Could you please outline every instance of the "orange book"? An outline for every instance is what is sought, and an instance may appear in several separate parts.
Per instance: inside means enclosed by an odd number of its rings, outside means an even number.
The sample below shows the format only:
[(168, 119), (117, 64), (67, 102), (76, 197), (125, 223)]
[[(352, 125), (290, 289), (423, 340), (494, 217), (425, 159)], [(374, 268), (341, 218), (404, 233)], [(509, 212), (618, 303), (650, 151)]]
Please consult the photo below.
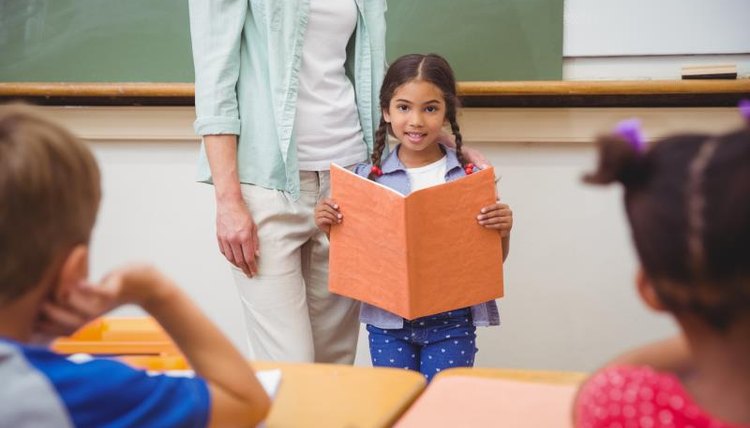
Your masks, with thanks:
[(331, 166), (332, 197), (338, 204), (343, 215), (343, 222), (331, 228), (330, 247), (329, 288), (331, 292), (363, 301), (408, 319), (412, 319), (485, 302), (503, 296), (502, 244), (499, 232), (478, 225), (476, 218), (481, 208), (496, 203), (496, 194), (493, 169), (486, 169), (454, 181), (415, 191), (406, 196), (336, 165)]

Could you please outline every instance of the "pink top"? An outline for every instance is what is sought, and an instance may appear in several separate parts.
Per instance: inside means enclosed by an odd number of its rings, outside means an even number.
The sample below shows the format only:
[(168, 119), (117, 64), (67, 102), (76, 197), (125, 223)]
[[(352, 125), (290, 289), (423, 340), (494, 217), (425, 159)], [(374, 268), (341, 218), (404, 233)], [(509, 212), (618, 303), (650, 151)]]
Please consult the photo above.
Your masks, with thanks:
[(604, 369), (594, 375), (581, 389), (575, 405), (576, 425), (580, 428), (627, 428), (631, 427), (644, 428), (690, 427), (695, 428), (739, 428), (741, 425), (733, 425), (720, 421), (703, 410), (694, 402), (675, 375), (656, 371), (649, 367), (616, 366)]

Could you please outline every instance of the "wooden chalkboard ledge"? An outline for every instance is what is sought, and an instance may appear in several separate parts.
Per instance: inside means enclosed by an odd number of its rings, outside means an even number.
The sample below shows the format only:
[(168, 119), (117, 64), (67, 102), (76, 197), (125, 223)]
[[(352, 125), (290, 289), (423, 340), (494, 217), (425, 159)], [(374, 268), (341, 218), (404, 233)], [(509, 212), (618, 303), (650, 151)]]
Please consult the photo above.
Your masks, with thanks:
[[(503, 82), (459, 82), (459, 92), (465, 107), (683, 107), (694, 106), (709, 107), (734, 106), (741, 98), (750, 98), (750, 79), (735, 80), (589, 81), (525, 81)], [(194, 92), (192, 83), (25, 83), (0, 83), (0, 101), (21, 100), (44, 105), (101, 105), (192, 106)]]
[(39, 82), (7, 83), (0, 82), (0, 101), (21, 100), (35, 104), (46, 105), (67, 105), (90, 106), (94, 105), (119, 106), (189, 106), (194, 105), (194, 85), (190, 83), (58, 83)]

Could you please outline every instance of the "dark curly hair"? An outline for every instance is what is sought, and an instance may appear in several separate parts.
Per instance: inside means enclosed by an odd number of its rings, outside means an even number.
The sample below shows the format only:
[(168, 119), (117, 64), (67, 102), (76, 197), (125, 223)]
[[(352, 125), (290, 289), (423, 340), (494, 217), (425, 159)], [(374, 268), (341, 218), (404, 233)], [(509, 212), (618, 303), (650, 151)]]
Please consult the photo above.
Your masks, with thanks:
[(624, 203), (638, 255), (645, 272), (652, 279), (656, 292), (666, 307), (674, 313), (689, 312), (698, 315), (716, 330), (725, 331), (738, 316), (750, 311), (750, 125), (742, 129), (721, 135), (691, 134), (672, 135), (657, 142), (642, 152), (618, 135), (605, 135), (598, 138), (599, 158), (597, 170), (585, 176), (584, 181), (594, 184), (621, 183), (624, 187)]

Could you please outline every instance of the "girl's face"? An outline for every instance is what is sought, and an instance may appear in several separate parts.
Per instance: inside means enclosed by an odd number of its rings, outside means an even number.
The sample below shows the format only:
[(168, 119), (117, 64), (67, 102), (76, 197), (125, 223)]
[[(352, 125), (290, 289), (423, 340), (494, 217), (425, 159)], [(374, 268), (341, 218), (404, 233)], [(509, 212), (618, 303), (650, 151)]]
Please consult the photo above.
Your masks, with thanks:
[(396, 89), (387, 109), (383, 111), (384, 120), (390, 124), (394, 135), (401, 143), (400, 153), (405, 150), (413, 156), (429, 158), (439, 155), (435, 160), (441, 159), (442, 155), (437, 143), (446, 119), (446, 106), (442, 91), (434, 84), (421, 80), (412, 80), (402, 85)]

